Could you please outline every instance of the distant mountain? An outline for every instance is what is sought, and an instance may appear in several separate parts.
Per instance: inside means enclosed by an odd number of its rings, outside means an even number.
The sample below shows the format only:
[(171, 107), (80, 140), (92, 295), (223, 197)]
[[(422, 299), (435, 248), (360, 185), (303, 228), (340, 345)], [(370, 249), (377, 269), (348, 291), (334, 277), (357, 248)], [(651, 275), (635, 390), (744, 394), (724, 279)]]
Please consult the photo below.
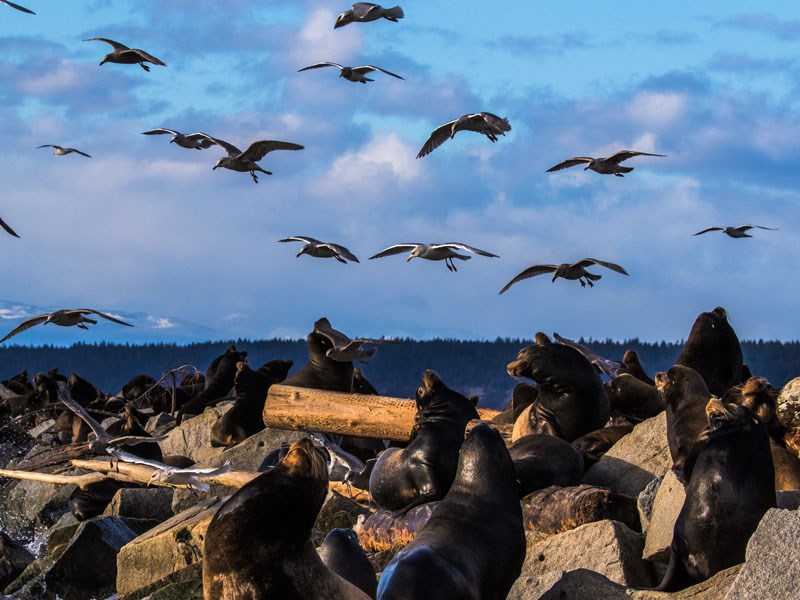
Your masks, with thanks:
[[(75, 327), (63, 327), (52, 325), (38, 325), (18, 334), (4, 343), (4, 346), (13, 345), (37, 346), (47, 344), (59, 346), (66, 346), (81, 342), (91, 344), (103, 341), (120, 344), (171, 343), (187, 343), (221, 339), (230, 337), (229, 333), (221, 332), (209, 327), (169, 316), (117, 311), (103, 307), (89, 307), (105, 313), (129, 323), (134, 327), (125, 327), (99, 317), (97, 325), (88, 325), (88, 331)], [(4, 300), (0, 300), (0, 338), (27, 319), (62, 308), (87, 308), (85, 307), (69, 307), (39, 306)]]

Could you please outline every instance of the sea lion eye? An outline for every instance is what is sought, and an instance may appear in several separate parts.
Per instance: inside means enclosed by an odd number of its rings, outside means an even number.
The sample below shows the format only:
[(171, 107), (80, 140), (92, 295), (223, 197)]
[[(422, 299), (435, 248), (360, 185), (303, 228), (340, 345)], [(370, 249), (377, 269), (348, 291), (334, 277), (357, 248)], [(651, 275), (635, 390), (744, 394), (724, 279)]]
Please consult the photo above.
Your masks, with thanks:
[(424, 395), (425, 391), (424, 387), (423, 386), (419, 386), (417, 391), (417, 395), (420, 396)]

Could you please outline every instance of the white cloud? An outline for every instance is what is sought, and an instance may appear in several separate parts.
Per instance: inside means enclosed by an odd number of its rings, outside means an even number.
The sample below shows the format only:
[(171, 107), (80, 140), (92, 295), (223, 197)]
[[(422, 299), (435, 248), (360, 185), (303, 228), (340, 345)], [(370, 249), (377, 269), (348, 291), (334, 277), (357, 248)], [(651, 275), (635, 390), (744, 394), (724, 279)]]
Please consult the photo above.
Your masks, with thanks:
[(152, 323), (152, 327), (155, 329), (171, 329), (176, 327), (175, 323), (166, 317), (162, 317), (148, 316), (147, 320)]
[(315, 9), (307, 16), (303, 25), (290, 52), (298, 67), (323, 61), (330, 61), (342, 63), (353, 57), (362, 49), (364, 41), (362, 33), (355, 27), (349, 27), (339, 30), (334, 30), (333, 26), (337, 15), (327, 9)]
[(633, 120), (642, 124), (658, 128), (669, 127), (685, 115), (688, 104), (688, 99), (684, 93), (670, 92), (666, 93), (662, 92), (642, 91), (635, 95), (627, 104), (625, 108), (626, 114)]

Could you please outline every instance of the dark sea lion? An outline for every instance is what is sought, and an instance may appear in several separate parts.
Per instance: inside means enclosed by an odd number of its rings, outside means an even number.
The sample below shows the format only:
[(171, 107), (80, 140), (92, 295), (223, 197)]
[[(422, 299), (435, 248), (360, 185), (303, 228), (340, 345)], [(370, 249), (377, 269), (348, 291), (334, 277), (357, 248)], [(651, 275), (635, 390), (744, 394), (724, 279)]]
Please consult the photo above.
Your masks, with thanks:
[(237, 368), (237, 363), (246, 361), (247, 351), (237, 351), (234, 345), (230, 345), (222, 355), (216, 359), (217, 363), (213, 375), (207, 377), (205, 389), (182, 405), (178, 412), (178, 424), (182, 419), (184, 414), (198, 415), (202, 413), (206, 407), (211, 405), (216, 401), (226, 396), (233, 389)]
[(373, 500), (382, 508), (389, 510), (408, 510), (420, 504), (442, 499), (453, 482), (466, 426), (470, 420), (479, 418), (477, 411), (469, 399), (447, 387), (434, 371), (426, 370), (422, 376), (422, 383), (416, 393), (417, 410), (412, 439), (406, 448), (389, 448), (381, 454), (370, 476), (369, 490)]
[(375, 571), (360, 544), (357, 535), (352, 529), (337, 528), (330, 531), (326, 536), (319, 550), (319, 555), (324, 564), (335, 573), (359, 588), (371, 598), (376, 598), (377, 580)]
[(237, 491), (217, 512), (208, 526), (203, 548), (203, 587), (205, 600), (266, 599), (279, 598), (283, 600), (319, 600), (326, 599), (363, 600), (369, 598), (365, 593), (330, 570), (318, 556), (311, 539), (311, 530), (328, 492), (327, 464), (324, 453), (306, 437), (292, 444), (285, 457), (276, 466), (253, 479)]
[(73, 399), (81, 405), (85, 407), (97, 399), (99, 395), (97, 388), (87, 380), (82, 378), (78, 374), (73, 372), (67, 382), (68, 388)]
[[(315, 325), (315, 329), (306, 337), (309, 353), (309, 358), (306, 364), (297, 372), (289, 376), (283, 383), (285, 385), (334, 391), (351, 392), (353, 385), (354, 370), (352, 362), (341, 362), (333, 360), (326, 355), (327, 351), (334, 347), (329, 337), (320, 331), (317, 325), (322, 322), (327, 323), (327, 319), (322, 318)], [(328, 323), (327, 328), (331, 328)]]
[(675, 524), (669, 569), (657, 590), (664, 591), (676, 591), (707, 579), (723, 569), (744, 562), (747, 542), (767, 510), (776, 506), (775, 483), (768, 433), (749, 409), (733, 404), (725, 404), (713, 397), (708, 403), (706, 410), (709, 430), (707, 440), (697, 459), (691, 479), (686, 488), (686, 499)]
[(501, 413), (494, 417), (492, 421), (496, 423), (514, 424), (516, 420), (522, 412), (524, 410), (533, 403), (538, 395), (538, 389), (534, 386), (524, 383), (519, 383), (513, 388), (511, 397), (504, 408)]
[(549, 338), (541, 332), (536, 334), (537, 344), (520, 350), (517, 360), (508, 364), (507, 369), (510, 376), (532, 378), (538, 385), (539, 391), (535, 402), (521, 413), (515, 424), (514, 440), (530, 433), (548, 433), (570, 441), (604, 426), (610, 415), (609, 401), (601, 380), (594, 367), (580, 352), (566, 345), (550, 343)]
[(435, 598), (439, 600), (461, 600), (466, 599), (503, 600), (520, 573), (525, 556), (526, 545), (514, 465), (499, 433), (489, 425), (479, 424), (471, 430), (460, 452), (456, 478), (446, 496), (434, 509), (428, 521), (412, 542), (403, 548), (384, 569), (378, 587), (378, 597), (382, 600), (415, 600), (421, 598)]
[(25, 394), (34, 390), (33, 385), (25, 369), (8, 379), (1, 382), (8, 389), (16, 394), (21, 395)]
[(352, 391), (354, 393), (366, 395), (379, 395), (378, 391), (365, 377), (361, 369), (356, 367), (354, 369)]
[(508, 450), (513, 461), (520, 489), (520, 498), (534, 491), (554, 485), (565, 487), (579, 485), (584, 472), (583, 458), (579, 452), (568, 442), (558, 437), (546, 434), (529, 434), (515, 441)]
[(269, 388), (272, 384), (282, 382), (286, 377), (293, 363), (291, 360), (274, 360), (263, 365), (257, 370), (253, 370), (244, 361), (236, 364), (237, 371), (234, 379), (235, 401), (234, 406), (218, 421), (212, 426), (211, 445), (215, 447), (228, 447), (238, 444), (248, 437), (265, 429), (262, 415)]
[(159, 385), (157, 380), (146, 374), (139, 374), (130, 379), (122, 388), (122, 396), (128, 402), (133, 402), (138, 408), (160, 408), (159, 413), (166, 406), (171, 405), (171, 398), (168, 397), (168, 392), (163, 386)]
[(633, 422), (637, 422), (648, 419), (665, 410), (665, 404), (662, 396), (654, 385), (646, 383), (632, 375), (625, 373), (604, 384), (609, 401), (612, 414), (624, 416)]
[(204, 374), (198, 371), (193, 373), (184, 375), (180, 382), (180, 388), (187, 394), (187, 400), (193, 397), (205, 389), (206, 383), (206, 378)]
[(573, 448), (579, 452), (583, 458), (584, 468), (586, 470), (595, 463), (618, 441), (633, 430), (633, 425), (616, 425), (602, 428), (580, 437), (572, 442)]
[(729, 323), (727, 312), (722, 307), (717, 307), (713, 311), (701, 313), (694, 322), (687, 341), (681, 353), (677, 359), (676, 364), (691, 367), (703, 377), (711, 394), (721, 397), (730, 387), (743, 381), (743, 357), (739, 339)]
[(635, 350), (629, 349), (624, 352), (622, 363), (626, 366), (623, 372), (631, 375), (644, 383), (654, 386), (654, 380), (646, 372), (641, 364), (638, 354)]

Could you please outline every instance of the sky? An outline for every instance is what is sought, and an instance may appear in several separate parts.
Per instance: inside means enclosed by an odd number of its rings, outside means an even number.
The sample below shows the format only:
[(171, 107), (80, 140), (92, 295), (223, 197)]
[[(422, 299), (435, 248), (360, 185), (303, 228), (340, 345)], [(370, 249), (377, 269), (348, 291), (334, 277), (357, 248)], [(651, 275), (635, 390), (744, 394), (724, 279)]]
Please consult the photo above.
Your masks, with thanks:
[[(170, 323), (196, 323), (204, 338), (302, 337), (322, 315), (352, 337), (530, 338), (538, 330), (573, 338), (685, 340), (697, 313), (724, 306), (740, 339), (799, 340), (797, 257), (800, 253), (800, 104), (800, 5), (789, 0), (757, 5), (744, 1), (644, 3), (529, 2), (405, 1), (403, 20), (356, 23), (334, 30), (334, 20), (350, 4), (324, 0), (139, 0), (23, 0), (35, 17), (0, 5), (0, 216), (22, 237), (0, 236), (0, 329), (10, 329), (37, 309), (88, 307), (116, 314), (144, 314), (160, 326), (139, 332), (138, 341), (161, 340)], [(259, 163), (273, 176), (211, 170), (222, 149), (188, 150), (142, 132), (159, 127), (211, 134), (243, 149), (258, 139), (301, 143), (305, 150), (271, 152)], [(475, 256), (452, 273), (441, 262), (369, 257), (394, 243), (456, 241), (499, 254), (500, 258)], [(506, 117), (513, 129), (495, 143), (474, 132), (460, 132), (422, 160), (414, 158), (434, 127), (478, 110)], [(630, 276), (596, 267), (602, 278), (591, 288), (545, 275), (519, 282), (501, 296), (497, 291), (530, 265), (571, 263), (586, 257), (619, 263)], [(545, 170), (571, 156), (607, 156), (622, 148), (667, 155), (629, 159), (633, 172), (621, 179), (575, 168), (547, 174)], [(300, 245), (276, 242), (294, 234), (344, 245), (360, 258), (359, 264), (299, 256)], [(159, 57), (167, 67), (99, 63), (111, 47), (90, 37), (107, 37)], [(405, 77), (402, 81), (377, 72), (367, 86), (345, 80), (332, 68), (297, 71), (319, 61), (378, 66)], [(718, 232), (691, 236), (707, 226), (763, 225), (777, 231), (755, 230), (751, 239), (732, 239)], [(109, 324), (91, 331), (68, 330), (73, 341), (116, 341), (125, 329)], [(42, 143), (75, 147), (93, 156), (54, 156)], [(48, 327), (34, 338), (20, 333), (15, 343), (46, 342)]]

